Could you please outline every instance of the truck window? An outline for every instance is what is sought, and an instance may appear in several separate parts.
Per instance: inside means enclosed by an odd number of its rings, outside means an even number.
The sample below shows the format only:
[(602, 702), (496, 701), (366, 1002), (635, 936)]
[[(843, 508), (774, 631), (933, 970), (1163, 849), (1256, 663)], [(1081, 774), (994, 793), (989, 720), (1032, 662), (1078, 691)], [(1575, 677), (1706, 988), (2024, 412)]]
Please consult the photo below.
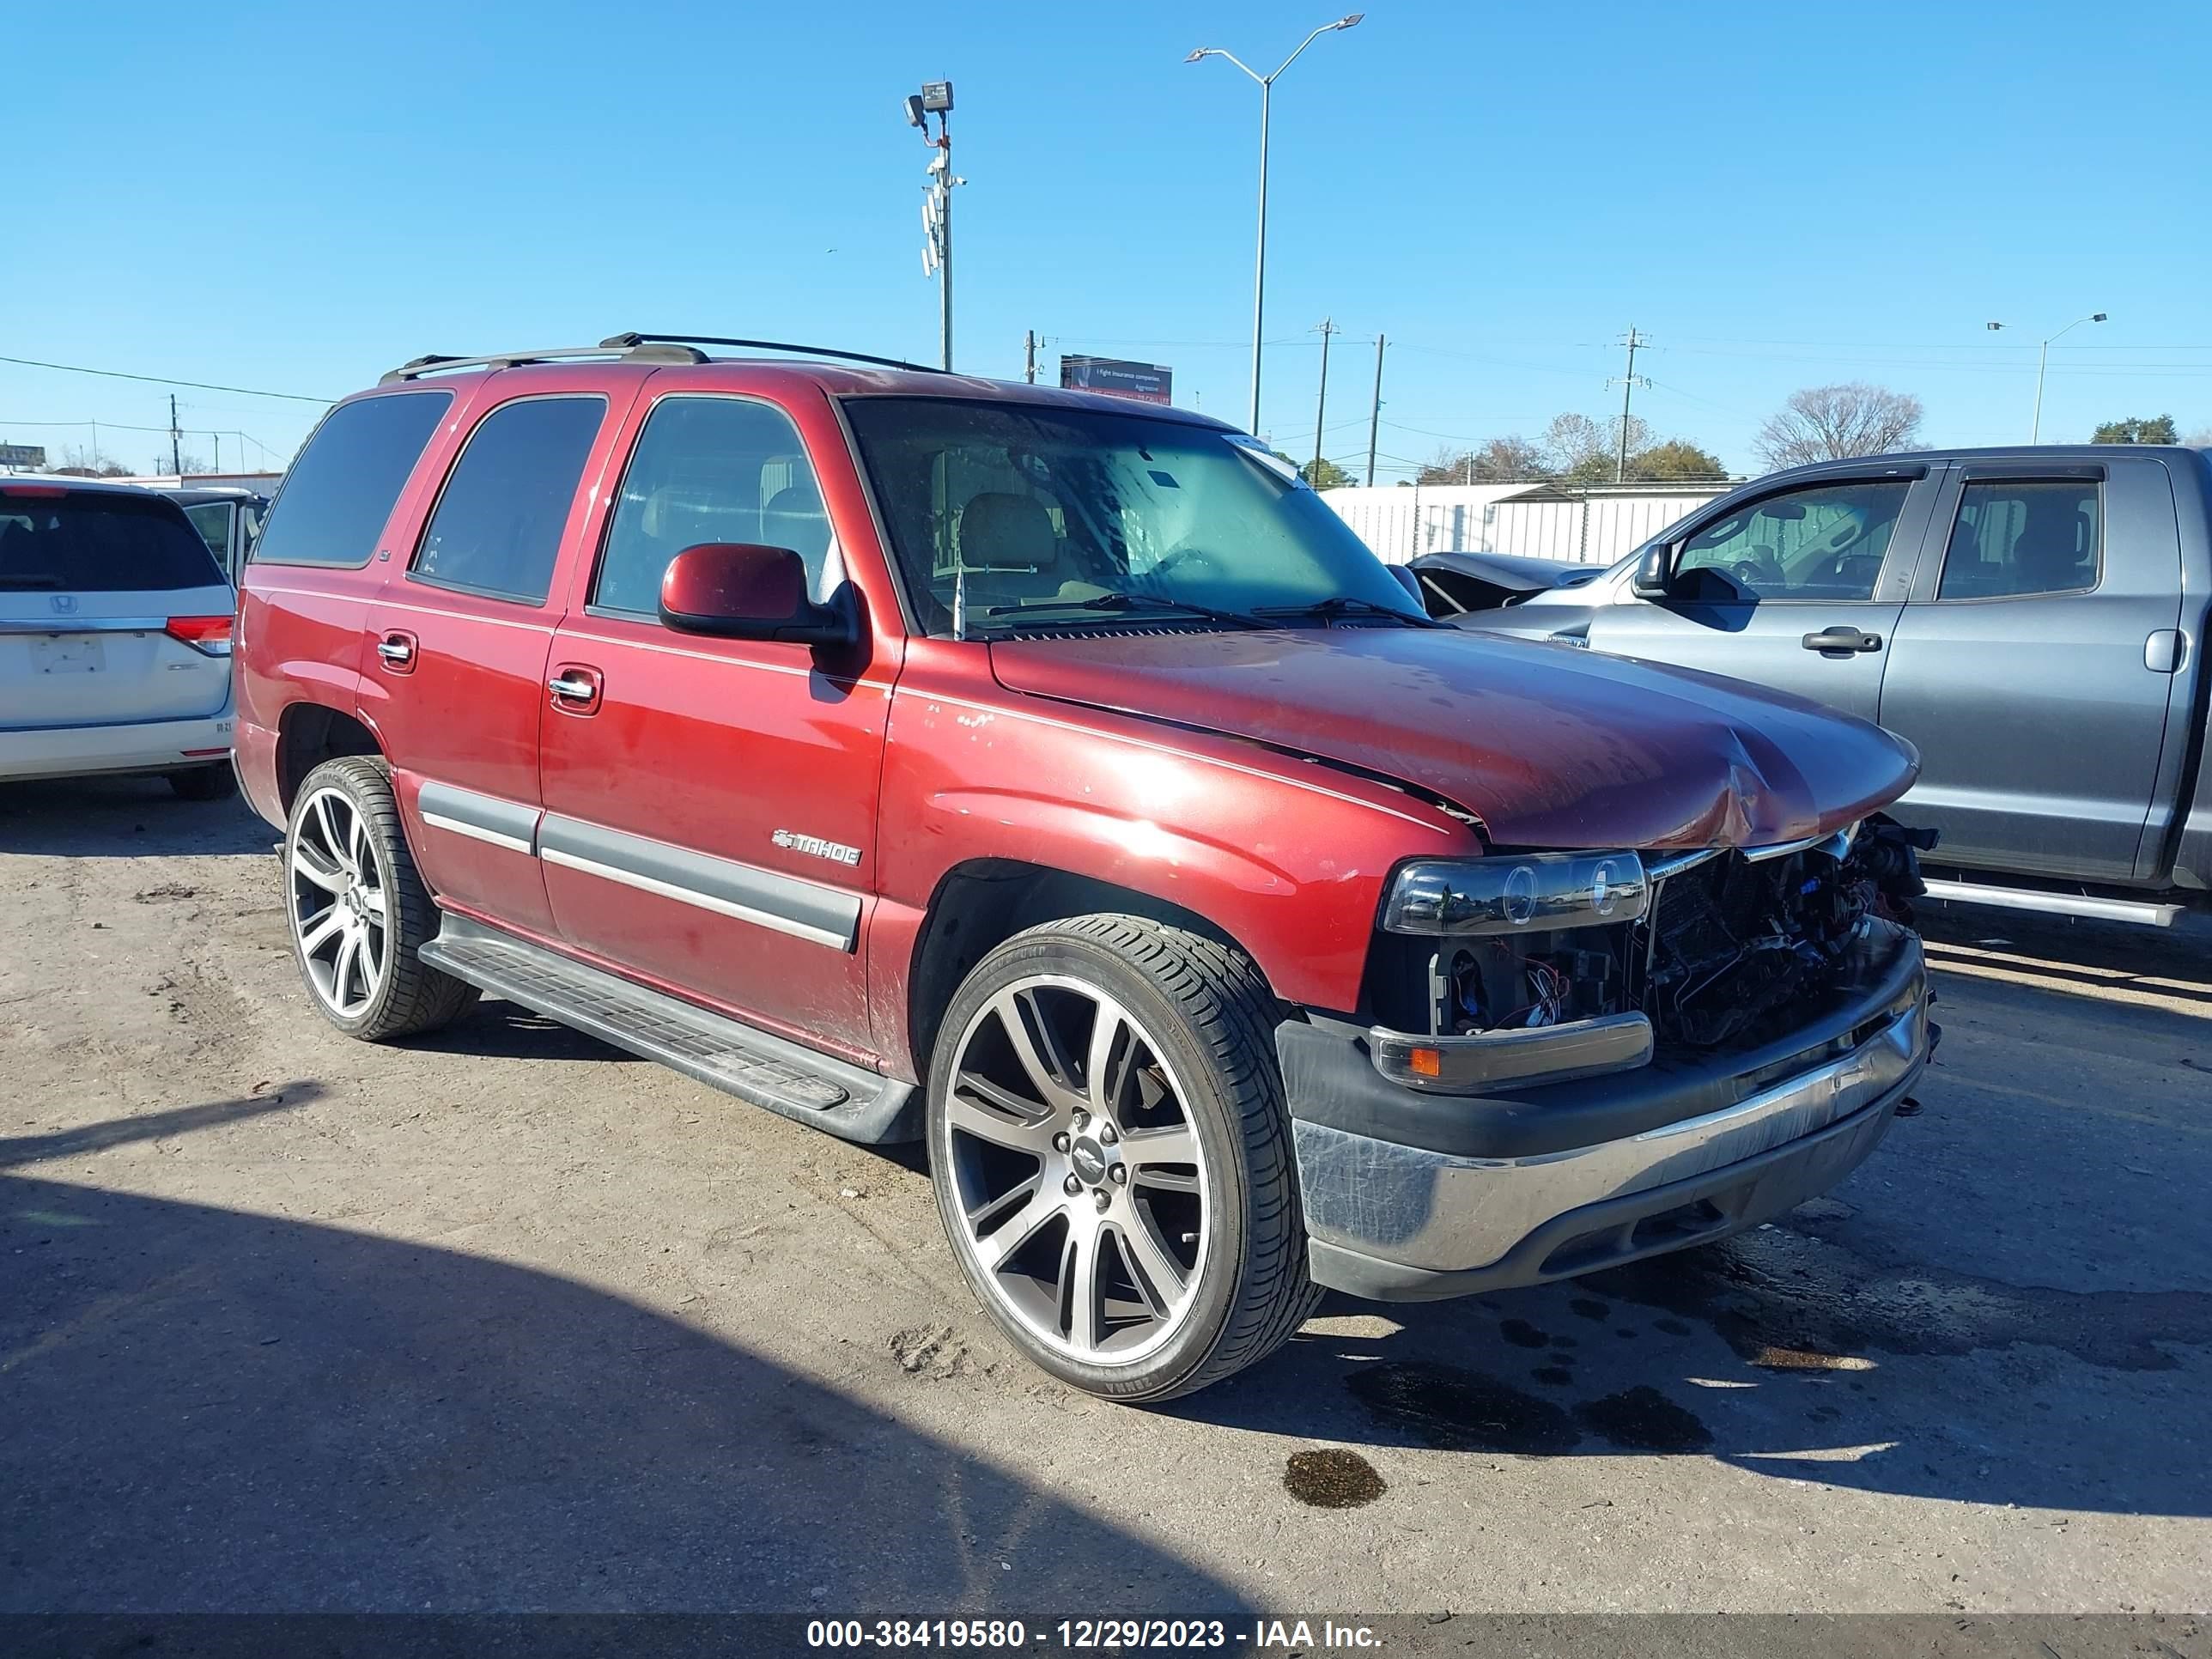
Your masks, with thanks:
[(1908, 480), (1826, 483), (1769, 497), (1735, 511), (1691, 538), (1683, 550), (1676, 571), (1716, 568), (1756, 599), (1868, 600), (1873, 596), (1893, 528), (1910, 488)]
[(411, 579), (537, 605), (543, 605), (580, 475), (605, 413), (605, 398), (591, 396), (523, 398), (499, 405), (478, 422), (453, 466), (410, 568)]
[(185, 508), (186, 515), (219, 562), (228, 568), (229, 562), (229, 533), (232, 504), (225, 501), (199, 504)]
[(2086, 591), (2098, 586), (2101, 548), (2100, 486), (2094, 479), (2039, 482), (2008, 480), (1969, 481), (1963, 489), (1958, 518), (1948, 544), (1937, 593), (1938, 599), (1974, 599)]
[(813, 472), (794, 425), (784, 412), (763, 403), (726, 397), (669, 396), (653, 405), (624, 473), (592, 595), (593, 607), (634, 616), (655, 617), (662, 578), (669, 562), (686, 547), (704, 544), (747, 543), (793, 549), (805, 562), (811, 592), (823, 598), (838, 576), (832, 533)]
[(252, 555), (255, 563), (359, 567), (366, 564), (400, 494), (435, 428), (452, 404), (452, 392), (443, 389), (374, 396), (341, 405), (326, 416), (292, 466)]

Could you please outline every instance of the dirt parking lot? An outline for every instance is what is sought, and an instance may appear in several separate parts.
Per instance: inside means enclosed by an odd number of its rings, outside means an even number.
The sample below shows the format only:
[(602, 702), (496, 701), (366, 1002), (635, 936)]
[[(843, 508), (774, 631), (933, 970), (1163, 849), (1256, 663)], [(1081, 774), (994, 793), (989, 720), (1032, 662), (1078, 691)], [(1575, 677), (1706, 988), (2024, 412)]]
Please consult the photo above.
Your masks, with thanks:
[(494, 1001), (439, 1038), (379, 1049), (339, 1038), (303, 998), (277, 910), (271, 833), (236, 804), (185, 805), (157, 781), (0, 787), (0, 1610), (629, 1608), (1163, 1613), (1182, 1610), (2180, 1610), (2211, 1602), (2212, 929), (2160, 935), (1960, 910), (1929, 925), (1946, 1040), (1912, 1116), (1839, 1191), (1736, 1242), (1575, 1285), (1385, 1312), (1334, 1299), (1275, 1361), (1171, 1410), (1099, 1405), (1045, 1380), (995, 1340), (948, 1257), (919, 1164), (842, 1146)]

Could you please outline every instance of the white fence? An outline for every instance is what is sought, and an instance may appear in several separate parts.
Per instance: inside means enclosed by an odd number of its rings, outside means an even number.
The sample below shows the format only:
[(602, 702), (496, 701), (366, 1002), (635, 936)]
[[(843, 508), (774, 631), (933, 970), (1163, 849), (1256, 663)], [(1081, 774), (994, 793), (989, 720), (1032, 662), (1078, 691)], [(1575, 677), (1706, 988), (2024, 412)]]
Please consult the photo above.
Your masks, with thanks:
[(1733, 486), (1726, 484), (1578, 486), (1540, 483), (1491, 485), (1357, 487), (1323, 491), (1322, 497), (1386, 562), (1403, 563), (1423, 554), (1444, 551), (1481, 552), (1549, 558), (1566, 562), (1611, 563)]

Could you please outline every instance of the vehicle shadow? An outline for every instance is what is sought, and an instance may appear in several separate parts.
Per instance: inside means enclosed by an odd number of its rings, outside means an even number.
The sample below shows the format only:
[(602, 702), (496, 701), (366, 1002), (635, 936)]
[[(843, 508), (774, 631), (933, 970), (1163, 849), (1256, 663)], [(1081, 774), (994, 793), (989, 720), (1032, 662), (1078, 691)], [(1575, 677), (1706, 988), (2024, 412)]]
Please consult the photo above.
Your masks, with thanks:
[[(924, 1436), (858, 1399), (665, 1315), (585, 1285), (465, 1253), (324, 1226), (9, 1174), (0, 1177), (0, 1383), (10, 1429), (0, 1443), (0, 1613), (313, 1610), (744, 1610), (890, 1615), (1088, 1606), (1103, 1588), (1119, 1605), (1238, 1610), (1241, 1601), (1225, 1584), (960, 1449)], [(205, 1121), (258, 1103), (191, 1109)]]
[(268, 854), (281, 837), (235, 795), (214, 802), (183, 800), (161, 777), (92, 778), (0, 783), (0, 853), (70, 857)]
[(464, 1018), (432, 1033), (394, 1040), (389, 1046), (399, 1049), (457, 1057), (489, 1057), (538, 1060), (611, 1060), (647, 1065), (625, 1051), (567, 1025), (501, 999), (486, 996)]

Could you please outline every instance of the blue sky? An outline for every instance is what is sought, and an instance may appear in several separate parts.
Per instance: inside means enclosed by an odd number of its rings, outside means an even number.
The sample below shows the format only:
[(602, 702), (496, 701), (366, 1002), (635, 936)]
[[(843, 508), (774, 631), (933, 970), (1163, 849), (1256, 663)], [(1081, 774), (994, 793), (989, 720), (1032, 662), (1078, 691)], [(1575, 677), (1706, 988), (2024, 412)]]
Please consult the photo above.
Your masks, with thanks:
[[(0, 246), (0, 354), (327, 397), (345, 394), (407, 356), (590, 341), (622, 327), (764, 335), (933, 360), (937, 300), (919, 264), (924, 149), (897, 106), (923, 77), (956, 81), (957, 362), (979, 373), (1018, 375), (1025, 327), (1063, 349), (1168, 362), (1180, 403), (1244, 419), (1258, 90), (1224, 63), (1180, 61), (1204, 44), (1270, 67), (1329, 11), (1328, 3), (722, 3), (155, 7), (128, 0), (101, 9), (99, 31), (56, 6), (13, 19), (4, 125), (18, 210)], [(1319, 321), (1337, 321), (1326, 453), (1364, 467), (1375, 334), (1389, 334), (1381, 450), (1396, 459), (1617, 407), (1618, 337), (1631, 322), (1652, 338), (1638, 412), (1745, 469), (1758, 422), (1797, 386), (1863, 378), (1919, 395), (1935, 443), (2025, 440), (2039, 333), (2104, 309), (2052, 351), (2044, 435), (2082, 438), (2100, 418), (2172, 411), (2185, 431), (2212, 428), (2212, 6), (2187, 3), (1517, 7), (1434, 0), (1376, 0), (1360, 27), (1319, 40), (1276, 90), (1266, 428), (1296, 456), (1312, 452)], [(0, 440), (70, 445), (102, 420), (102, 447), (133, 466), (152, 463), (168, 388), (0, 364)], [(289, 452), (315, 416), (313, 405), (179, 389), (183, 420)]]

